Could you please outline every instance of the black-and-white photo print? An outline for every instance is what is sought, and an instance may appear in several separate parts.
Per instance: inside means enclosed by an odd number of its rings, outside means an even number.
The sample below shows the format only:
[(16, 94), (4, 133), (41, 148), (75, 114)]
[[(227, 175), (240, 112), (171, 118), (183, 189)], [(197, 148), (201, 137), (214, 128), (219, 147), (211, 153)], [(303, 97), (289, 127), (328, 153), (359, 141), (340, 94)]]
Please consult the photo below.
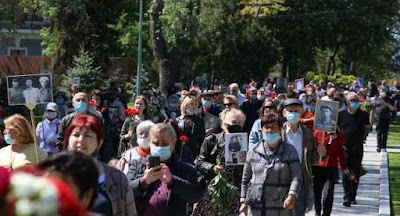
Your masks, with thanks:
[(9, 105), (39, 104), (44, 103), (52, 102), (52, 80), (50, 74), (30, 74), (32, 75), (9, 76), (7, 77), (8, 99)]
[(339, 102), (335, 101), (318, 100), (316, 106), (316, 110), (314, 128), (316, 130), (320, 130), (328, 132), (334, 132), (336, 131), (337, 121), (339, 109)]

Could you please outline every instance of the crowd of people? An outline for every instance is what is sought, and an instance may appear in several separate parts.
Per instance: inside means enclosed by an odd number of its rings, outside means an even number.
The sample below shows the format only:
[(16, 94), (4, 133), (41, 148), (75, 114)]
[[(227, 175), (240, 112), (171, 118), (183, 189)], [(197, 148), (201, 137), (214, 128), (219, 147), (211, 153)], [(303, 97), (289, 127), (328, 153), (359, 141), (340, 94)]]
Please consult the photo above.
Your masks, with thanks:
[[(156, 89), (147, 90), (130, 101), (124, 101), (118, 88), (105, 91), (78, 92), (76, 86), (71, 87), (72, 97), (70, 103), (63, 92), (56, 93), (54, 101), (47, 104), (44, 111), (44, 120), (38, 123), (34, 135), (28, 120), (18, 113), (7, 117), (4, 111), (0, 109), (0, 185), (0, 211), (8, 215), (178, 215), (218, 215), (219, 211), (209, 194), (210, 184), (215, 176), (220, 174), (231, 184), (238, 188), (228, 215), (290, 215), (301, 216), (314, 209), (316, 215), (331, 215), (335, 184), (338, 180), (338, 168), (342, 170), (344, 191), (343, 206), (357, 205), (356, 195), (359, 181), (364, 172), (362, 167), (363, 145), (373, 123), (377, 125), (377, 151), (385, 150), (389, 125), (400, 110), (400, 87), (396, 81), (389, 88), (384, 80), (379, 86), (370, 79), (365, 89), (356, 80), (350, 86), (338, 85), (330, 82), (318, 84), (310, 82), (302, 89), (287, 88), (285, 92), (276, 92), (274, 84), (268, 83), (258, 88), (257, 83), (251, 82), (242, 89), (236, 82), (229, 85), (229, 91), (224, 92), (220, 89), (209, 91), (202, 91), (195, 86), (179, 92), (172, 87), (166, 96)], [(226, 133), (248, 133), (248, 149), (244, 165), (230, 165), (226, 163), (225, 138)], [(336, 101), (340, 108), (336, 119), (332, 118), (334, 110), (328, 106), (320, 108), (320, 119), (316, 119), (316, 104), (320, 101)], [(313, 129), (315, 121), (334, 126), (327, 131)], [(26, 185), (14, 179), (32, 181), (36, 189), (28, 190)], [(41, 194), (44, 186), (33, 182), (48, 182), (49, 192)], [(58, 202), (47, 202), (46, 208), (39, 208), (48, 199), (54, 199)], [(30, 193), (17, 192), (24, 188)], [(127, 110), (127, 102), (133, 107)], [(62, 200), (63, 195), (68, 202)]]

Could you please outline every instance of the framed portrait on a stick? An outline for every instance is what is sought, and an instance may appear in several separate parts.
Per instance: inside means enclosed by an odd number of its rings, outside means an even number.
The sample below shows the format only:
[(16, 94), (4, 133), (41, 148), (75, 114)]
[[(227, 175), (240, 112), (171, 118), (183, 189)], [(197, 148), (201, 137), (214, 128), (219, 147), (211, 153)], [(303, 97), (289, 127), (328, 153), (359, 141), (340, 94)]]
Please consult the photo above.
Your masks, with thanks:
[(52, 79), (51, 74), (31, 74), (29, 75), (8, 76), (7, 79), (8, 104), (12, 106), (15, 105), (38, 104), (45, 104), (51, 102), (53, 97), (52, 84)]
[(314, 130), (319, 130), (327, 132), (336, 133), (337, 124), (339, 108), (339, 103), (340, 102), (336, 101), (317, 100), (315, 112)]
[(287, 80), (288, 79), (279, 77), (277, 78), (276, 79), (276, 84), (275, 89), (277, 93), (287, 93)]
[(226, 133), (225, 136), (225, 165), (244, 165), (246, 160), (247, 150), (247, 133)]
[(304, 87), (304, 78), (300, 78), (302, 79), (296, 79), (294, 83), (294, 87), (295, 91), (301, 91)]

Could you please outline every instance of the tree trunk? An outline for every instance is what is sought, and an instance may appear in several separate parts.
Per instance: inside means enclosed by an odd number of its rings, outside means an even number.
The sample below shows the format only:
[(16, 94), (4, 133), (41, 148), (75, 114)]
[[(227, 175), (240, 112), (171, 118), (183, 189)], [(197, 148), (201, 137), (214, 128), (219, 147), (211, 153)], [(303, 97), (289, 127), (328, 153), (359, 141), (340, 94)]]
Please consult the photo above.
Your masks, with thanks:
[(150, 32), (153, 54), (157, 63), (157, 67), (159, 75), (159, 86), (161, 91), (165, 96), (167, 93), (169, 83), (170, 73), (170, 63), (168, 59), (168, 53), (166, 43), (164, 38), (162, 34), (162, 26), (161, 22), (159, 18), (162, 12), (164, 4), (164, 0), (152, 0), (151, 10), (150, 15)]

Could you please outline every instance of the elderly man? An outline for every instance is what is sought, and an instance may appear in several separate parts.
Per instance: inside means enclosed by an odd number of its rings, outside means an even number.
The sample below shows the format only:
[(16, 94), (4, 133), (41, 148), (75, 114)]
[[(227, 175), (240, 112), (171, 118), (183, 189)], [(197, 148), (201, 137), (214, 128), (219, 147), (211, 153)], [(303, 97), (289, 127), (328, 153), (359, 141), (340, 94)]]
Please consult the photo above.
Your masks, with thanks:
[[(127, 176), (135, 197), (138, 215), (145, 216), (155, 215), (178, 216), (187, 216), (186, 207), (187, 203), (195, 203), (202, 197), (202, 190), (200, 185), (197, 180), (196, 169), (190, 164), (182, 161), (174, 155), (173, 150), (177, 141), (177, 137), (172, 126), (164, 123), (160, 123), (153, 126), (150, 130), (149, 136), (150, 152), (151, 156), (131, 162)], [(153, 160), (159, 163), (152, 163)]]
[(345, 156), (347, 163), (347, 165), (351, 175), (343, 175), (343, 187), (345, 192), (343, 205), (347, 207), (351, 207), (351, 204), (356, 204), (356, 195), (360, 173), (362, 160), (363, 156), (363, 144), (365, 139), (369, 132), (370, 124), (369, 119), (369, 115), (365, 112), (359, 109), (360, 105), (358, 95), (353, 92), (349, 92), (346, 97), (347, 109), (341, 110), (339, 113), (338, 122), (338, 126), (341, 132), (344, 136), (344, 140)]
[(332, 85), (327, 89), (327, 95), (321, 98), (321, 100), (331, 101), (335, 101), (334, 100), (333, 98), (336, 92), (336, 87)]
[(65, 131), (67, 128), (76, 117), (82, 114), (90, 114), (95, 116), (99, 118), (103, 121), (103, 119), (100, 112), (93, 112), (88, 109), (88, 98), (85, 92), (79, 92), (74, 95), (72, 100), (72, 104), (74, 108), (75, 112), (71, 113), (63, 118), (61, 121), (61, 125), (60, 130), (57, 137), (56, 146), (58, 151), (62, 151), (62, 142), (64, 141)]
[(249, 90), (249, 94), (250, 96), (249, 100), (246, 100), (241, 107), (241, 109), (246, 116), (246, 120), (243, 128), (245, 132), (250, 133), (250, 132), (255, 121), (259, 118), (258, 113), (259, 109), (261, 108), (262, 104), (263, 103), (258, 100), (257, 99), (257, 89), (253, 87), (252, 86)]
[(290, 98), (283, 102), (284, 107), (283, 114), (287, 121), (284, 125), (282, 131), (282, 140), (294, 146), (298, 155), (302, 169), (302, 176), (303, 182), (299, 190), (297, 199), (295, 205), (295, 216), (304, 216), (307, 208), (311, 206), (310, 201), (313, 195), (312, 174), (312, 165), (316, 165), (318, 162), (318, 156), (324, 156), (327, 150), (322, 148), (317, 148), (317, 141), (310, 129), (298, 122), (302, 111), (302, 102), (295, 98)]
[(239, 106), (243, 106), (242, 105), (246, 98), (243, 94), (240, 93), (239, 87), (237, 83), (232, 83), (232, 85), (231, 83), (229, 87), (230, 89), (230, 94), (236, 96), (236, 98), (237, 98), (239, 102)]
[(40, 92), (40, 97), (39, 95), (40, 101), (41, 102), (48, 102), (52, 101), (51, 92), (50, 88), (49, 83), (50, 82), (48, 77), (47, 76), (43, 76), (39, 78), (39, 81), (41, 86), (39, 90)]

